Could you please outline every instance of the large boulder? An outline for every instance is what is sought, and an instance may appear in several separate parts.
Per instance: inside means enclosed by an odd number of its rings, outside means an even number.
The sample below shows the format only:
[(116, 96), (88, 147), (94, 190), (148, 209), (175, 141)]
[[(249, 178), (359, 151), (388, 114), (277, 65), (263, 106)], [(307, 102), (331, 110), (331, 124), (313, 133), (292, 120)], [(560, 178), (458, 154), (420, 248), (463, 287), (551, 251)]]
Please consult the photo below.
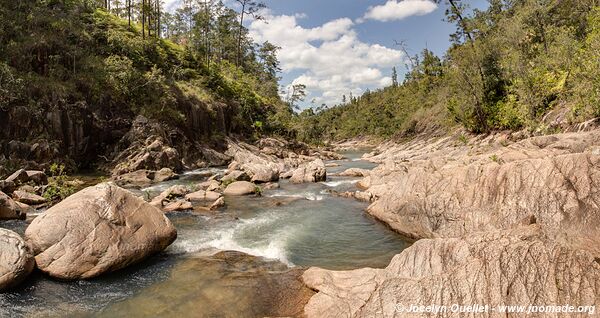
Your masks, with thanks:
[(155, 171), (166, 167), (178, 172), (184, 168), (178, 151), (164, 142), (163, 138), (154, 136), (150, 136), (145, 141), (143, 146), (135, 142), (129, 149), (122, 152), (115, 160), (120, 163), (113, 169), (113, 175), (119, 175), (139, 170), (151, 170)]
[(0, 220), (24, 219), (26, 218), (26, 212), (10, 197), (4, 193), (0, 191)]
[(493, 160), (479, 161), (466, 165), (447, 165), (434, 169), (418, 166), (396, 171), (374, 181), (367, 191), (380, 198), (367, 209), (370, 214), (387, 223), (394, 229), (412, 238), (458, 237), (471, 232), (493, 229), (508, 229), (519, 224), (524, 220), (533, 217), (552, 234), (582, 242), (592, 239), (598, 242), (597, 252), (600, 257), (600, 238), (597, 233), (600, 222), (600, 205), (596, 194), (600, 189), (600, 156), (586, 153), (558, 155), (551, 157), (515, 160), (499, 164)]
[[(549, 239), (537, 224), (510, 230), (477, 233), (462, 238), (421, 240), (394, 257), (386, 269), (372, 269), (368, 268), (349, 271), (331, 271), (312, 267), (304, 273), (303, 279), (310, 288), (319, 292), (305, 306), (306, 317), (403, 317), (410, 306), (447, 306), (449, 312), (435, 314), (425, 312), (409, 314), (413, 317), (447, 316), (453, 305), (488, 305), (490, 317), (496, 317), (491, 308), (505, 305), (536, 306), (600, 306), (600, 265), (592, 254)], [(478, 317), (477, 315), (457, 314), (452, 317)], [(506, 313), (497, 311), (497, 317), (507, 317)], [(542, 313), (534, 317), (547, 317)]]
[(326, 181), (326, 170), (324, 162), (320, 159), (317, 159), (309, 163), (302, 165), (294, 171), (290, 179), (290, 182), (294, 183), (315, 182)]
[(238, 182), (234, 182), (227, 186), (227, 187), (224, 191), (225, 196), (226, 195), (235, 196), (241, 196), (255, 194), (257, 191), (257, 186), (254, 184), (250, 182), (244, 181), (236, 181)]
[(226, 154), (234, 158), (234, 160), (231, 166), (243, 171), (248, 175), (250, 179), (249, 181), (263, 183), (273, 181), (277, 181), (279, 177), (281, 165), (277, 157), (262, 153), (257, 147), (241, 143), (234, 143), (230, 142)]
[(32, 271), (35, 265), (33, 253), (30, 247), (18, 234), (6, 229), (0, 228), (0, 292), (7, 290), (21, 283)]
[(111, 183), (103, 183), (85, 189), (69, 197), (36, 218), (27, 229), (25, 233), (26, 239), (32, 246), (38, 268), (53, 277), (61, 279), (86, 279), (124, 268), (140, 261), (155, 253), (162, 251), (176, 239), (178, 233), (162, 212), (131, 193)]

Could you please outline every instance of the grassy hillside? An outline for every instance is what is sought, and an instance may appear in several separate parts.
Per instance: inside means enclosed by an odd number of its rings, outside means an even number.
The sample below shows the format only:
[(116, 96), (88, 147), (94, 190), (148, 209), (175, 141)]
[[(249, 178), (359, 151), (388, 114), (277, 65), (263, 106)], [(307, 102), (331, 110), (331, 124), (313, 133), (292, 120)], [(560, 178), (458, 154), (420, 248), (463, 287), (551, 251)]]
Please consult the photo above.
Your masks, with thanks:
[(600, 9), (597, 1), (522, 0), (518, 1), (498, 1), (492, 1), (487, 11), (472, 11), (460, 4), (465, 1), (453, 1), (459, 5), (455, 8), (448, 5), (447, 19), (456, 24), (457, 30), (452, 36), (453, 44), (442, 59), (426, 50), (411, 59), (413, 66), (403, 82), (375, 92), (369, 92), (342, 105), (319, 111), (306, 110), (295, 123), (298, 130), (303, 132), (302, 139), (309, 141), (329, 140), (365, 135), (388, 137), (396, 135), (403, 136), (461, 125), (475, 134), (505, 129), (516, 130), (525, 128), (540, 133), (557, 131), (563, 126), (600, 116)]
[[(226, 134), (252, 135), (259, 129), (268, 129), (267, 119), (281, 103), (276, 91), (276, 79), (264, 75), (258, 60), (249, 52), (248, 59), (254, 68), (237, 67), (227, 60), (210, 61), (208, 65), (202, 54), (190, 46), (183, 46), (158, 37), (142, 36), (141, 26), (118, 17), (85, 1), (18, 1), (0, 0), (0, 128), (0, 161), (23, 160), (72, 160), (76, 166), (92, 166), (128, 131), (135, 116), (141, 115), (169, 127), (190, 140), (212, 142)], [(39, 144), (47, 148), (49, 153), (39, 154)]]

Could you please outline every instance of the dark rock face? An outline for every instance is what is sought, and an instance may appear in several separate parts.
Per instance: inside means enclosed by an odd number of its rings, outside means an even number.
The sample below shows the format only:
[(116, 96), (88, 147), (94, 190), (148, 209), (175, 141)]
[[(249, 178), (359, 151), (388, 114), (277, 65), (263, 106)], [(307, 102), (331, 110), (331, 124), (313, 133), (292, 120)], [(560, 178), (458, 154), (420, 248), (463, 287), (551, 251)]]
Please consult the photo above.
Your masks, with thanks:
[[(165, 166), (145, 167), (154, 170), (170, 168), (176, 171), (181, 170), (184, 161), (191, 168), (200, 164), (217, 165), (227, 164), (228, 159), (205, 149), (223, 147), (224, 143), (215, 143), (211, 141), (214, 135), (226, 135), (237, 130), (231, 124), (236, 111), (234, 106), (217, 103), (209, 105), (194, 101), (185, 101), (181, 95), (178, 106), (186, 119), (184, 123), (158, 123), (140, 116), (136, 116), (126, 108), (112, 108), (105, 105), (87, 105), (84, 101), (74, 104), (54, 106), (54, 108), (36, 113), (25, 107), (14, 107), (7, 110), (0, 110), (0, 150), (0, 166), (7, 166), (2, 162), (9, 162), (13, 166), (27, 169), (40, 170), (55, 162), (62, 162), (73, 168), (92, 168), (101, 167), (110, 170), (124, 159), (160, 138), (166, 147), (174, 148), (178, 154), (176, 160), (170, 157)], [(0, 177), (12, 172), (0, 170)], [(154, 137), (148, 144), (144, 143), (148, 137)], [(158, 161), (159, 165), (163, 165), (165, 161)]]
[(97, 163), (100, 155), (106, 154), (107, 146), (116, 142), (119, 134), (125, 130), (127, 123), (113, 114), (105, 113), (102, 107), (95, 109), (83, 103), (65, 105), (43, 113), (32, 113), (24, 107), (16, 107), (6, 111), (0, 111), (0, 126), (5, 127), (0, 133), (0, 153), (13, 162), (17, 162), (24, 167), (35, 168), (39, 167), (29, 163), (45, 164), (60, 161), (67, 162), (75, 162), (84, 167), (89, 163)]

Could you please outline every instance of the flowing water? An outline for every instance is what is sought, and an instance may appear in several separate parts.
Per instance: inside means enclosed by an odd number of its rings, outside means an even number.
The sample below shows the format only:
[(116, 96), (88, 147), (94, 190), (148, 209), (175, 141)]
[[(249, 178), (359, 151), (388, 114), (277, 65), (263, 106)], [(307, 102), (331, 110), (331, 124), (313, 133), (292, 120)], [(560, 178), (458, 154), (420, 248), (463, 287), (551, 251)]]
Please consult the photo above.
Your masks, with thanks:
[[(400, 236), (364, 213), (367, 204), (329, 194), (328, 190), (345, 191), (354, 190), (358, 178), (334, 177), (320, 183), (295, 185), (282, 180), (279, 189), (264, 191), (263, 197), (226, 197), (227, 209), (214, 213), (190, 211), (170, 214), (169, 217), (178, 230), (178, 239), (165, 251), (136, 266), (88, 281), (60, 282), (35, 273), (18, 290), (0, 295), (0, 317), (30, 316), (34, 317), (63, 316), (75, 316), (138, 317), (156, 315), (164, 316), (221, 317), (254, 317), (266, 315), (290, 314), (271, 307), (271, 299), (284, 296), (285, 292), (265, 293), (265, 290), (278, 290), (283, 284), (288, 287), (297, 283), (301, 268), (316, 266), (329, 269), (353, 269), (363, 267), (385, 267), (394, 256), (409, 245)], [(223, 173), (222, 169), (205, 169), (186, 173), (178, 180), (169, 181), (140, 191), (147, 196), (153, 196), (175, 184), (194, 184), (215, 173)], [(343, 153), (349, 159), (331, 162), (340, 166), (327, 168), (330, 174), (352, 167), (372, 169), (374, 164), (359, 160), (361, 152)], [(0, 222), (3, 227), (23, 233), (27, 223), (22, 221)], [(219, 251), (234, 251), (246, 253), (221, 253)]]

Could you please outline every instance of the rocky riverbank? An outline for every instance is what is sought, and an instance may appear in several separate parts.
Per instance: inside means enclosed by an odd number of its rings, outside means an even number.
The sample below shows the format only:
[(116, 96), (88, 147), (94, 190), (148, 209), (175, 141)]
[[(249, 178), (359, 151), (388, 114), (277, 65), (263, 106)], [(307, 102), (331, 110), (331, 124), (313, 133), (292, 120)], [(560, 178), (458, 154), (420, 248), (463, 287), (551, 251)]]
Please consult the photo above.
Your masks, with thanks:
[[(483, 137), (470, 137), (460, 134), (435, 138), (419, 138), (403, 143), (383, 145), (364, 158), (380, 165), (357, 184), (363, 189), (355, 194), (373, 201), (367, 212), (400, 233), (418, 242), (395, 257), (387, 268), (382, 270), (368, 269), (340, 272), (312, 268), (304, 274), (305, 283), (317, 292), (304, 309), (308, 317), (390, 317), (399, 315), (396, 305), (503, 305), (560, 305), (587, 306), (600, 304), (600, 263), (599, 233), (600, 219), (600, 130), (586, 126), (583, 131), (525, 138), (521, 133), (499, 134)], [(427, 312), (413, 315), (426, 317)]]
[[(209, 212), (225, 208), (224, 196), (260, 195), (263, 190), (279, 188), (278, 181), (286, 177), (296, 183), (325, 181), (326, 177), (325, 165), (322, 159), (341, 159), (338, 154), (276, 139), (262, 139), (254, 145), (239, 141), (229, 140), (226, 151), (215, 155), (230, 165), (221, 172), (207, 170), (195, 184), (180, 184), (171, 186), (156, 196), (148, 196), (142, 188), (177, 179), (185, 162), (178, 157), (175, 149), (163, 145), (159, 137), (146, 147), (138, 148), (132, 156), (126, 156), (113, 170), (112, 182), (98, 184), (84, 189), (59, 202), (47, 198), (51, 187), (56, 185), (55, 177), (48, 178), (43, 171), (19, 170), (0, 182), (0, 219), (5, 220), (17, 219), (24, 220), (30, 215), (23, 239), (11, 231), (1, 232), (2, 243), (7, 248), (2, 253), (2, 271), (0, 289), (5, 290), (14, 287), (24, 280), (35, 267), (51, 277), (63, 280), (89, 279), (128, 267), (166, 249), (177, 238), (177, 231), (165, 214), (177, 211)], [(121, 187), (130, 188), (132, 192)]]

